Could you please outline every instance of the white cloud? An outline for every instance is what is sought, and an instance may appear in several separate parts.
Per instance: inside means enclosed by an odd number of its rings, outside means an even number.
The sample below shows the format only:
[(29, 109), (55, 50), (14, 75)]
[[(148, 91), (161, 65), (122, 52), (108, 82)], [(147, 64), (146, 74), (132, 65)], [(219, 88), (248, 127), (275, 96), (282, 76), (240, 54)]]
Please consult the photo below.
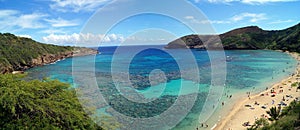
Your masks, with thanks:
[(67, 45), (92, 46), (96, 46), (100, 44), (101, 43), (119, 43), (123, 41), (124, 41), (124, 37), (120, 35), (114, 34), (110, 34), (106, 36), (102, 34), (91, 34), (89, 33), (85, 34), (79, 33), (75, 33), (70, 35), (64, 34), (66, 35), (61, 35), (51, 34), (42, 38), (44, 42), (59, 45)]
[[(287, 2), (300, 1), (298, 0), (206, 0), (207, 2), (212, 3), (223, 3), (228, 4), (234, 2), (238, 2), (246, 4), (258, 5), (270, 3), (279, 2)], [(199, 0), (194, 0), (195, 3), (199, 3), (201, 1)]]
[(267, 19), (266, 15), (263, 13), (256, 14), (254, 13), (242, 13), (237, 15), (236, 15), (228, 19), (224, 20), (201, 20), (194, 18), (196, 17), (190, 16), (185, 16), (184, 18), (190, 22), (196, 24), (228, 24), (241, 21), (250, 22), (252, 23), (259, 22), (259, 21)]
[(64, 27), (75, 26), (79, 25), (79, 22), (76, 20), (67, 20), (60, 18), (56, 19), (45, 19), (45, 21), (49, 22), (49, 25), (50, 23), (52, 27)]
[[(106, 35), (100, 34), (93, 34), (89, 33), (85, 34), (82, 33), (64, 34), (59, 35), (55, 34), (50, 34), (47, 36), (42, 37), (43, 42), (46, 43), (60, 45), (67, 45), (84, 46), (88, 47), (92, 46), (107, 45), (117, 45), (121, 44), (126, 45), (135, 45), (140, 44), (157, 43), (167, 43), (176, 38), (175, 36), (170, 36), (160, 32), (148, 30), (144, 31), (142, 32), (144, 33), (138, 33), (134, 35), (125, 38), (123, 35), (117, 34), (109, 34), (105, 36)], [(154, 32), (158, 35), (154, 35), (149, 35), (154, 33)]]
[(39, 13), (26, 14), (22, 14), (19, 12), (15, 10), (0, 10), (0, 29), (3, 31), (10, 31), (10, 30), (15, 28), (28, 29), (34, 29), (41, 28), (45, 27), (45, 26), (42, 21), (42, 19), (46, 17), (48, 15)]
[(1, 18), (13, 15), (20, 13), (19, 12), (15, 10), (0, 10), (0, 18)]
[(276, 24), (287, 23), (294, 22), (294, 20), (289, 20), (291, 19), (287, 20), (279, 20), (271, 22), (269, 23), (272, 24)]
[(71, 12), (88, 11), (94, 11), (102, 5), (103, 5), (109, 1), (111, 0), (52, 0), (53, 4), (50, 5), (51, 9), (52, 9), (63, 12)]
[(65, 34), (66, 33), (65, 30), (61, 29), (57, 29), (49, 28), (51, 29), (46, 29), (38, 32), (41, 32), (39, 33), (52, 34)]
[(15, 22), (16, 22), (16, 25), (21, 27), (22, 28), (27, 28), (25, 29), (31, 28), (33, 29), (38, 28), (42, 28), (46, 26), (42, 23), (42, 19), (46, 17), (48, 15), (42, 14), (32, 13), (34, 14), (27, 14), (21, 15), (18, 17), (17, 18)]
[(214, 21), (209, 21), (207, 22), (218, 24), (227, 24), (232, 23), (230, 21), (226, 21), (218, 20), (212, 20)]
[(267, 19), (265, 14), (263, 13), (256, 14), (254, 13), (241, 13), (243, 14), (236, 15), (231, 18), (232, 21), (236, 22), (244, 20), (249, 20), (249, 22), (256, 22)]
[[(60, 18), (55, 19), (50, 17), (48, 14), (36, 13), (27, 14), (23, 14), (20, 12), (16, 10), (0, 10), (0, 30), (4, 32), (17, 32), (24, 29), (48, 29), (40, 32), (49, 34), (52, 33), (63, 33), (62, 28), (65, 27), (77, 26), (80, 24), (78, 20), (67, 20)], [(53, 29), (50, 28), (53, 27)]]
[(231, 21), (219, 20), (199, 20), (192, 16), (185, 16), (185, 19), (188, 20), (190, 21), (188, 22), (199, 24), (227, 24), (231, 23)]
[(191, 20), (195, 19), (194, 16), (185, 16), (185, 19)]

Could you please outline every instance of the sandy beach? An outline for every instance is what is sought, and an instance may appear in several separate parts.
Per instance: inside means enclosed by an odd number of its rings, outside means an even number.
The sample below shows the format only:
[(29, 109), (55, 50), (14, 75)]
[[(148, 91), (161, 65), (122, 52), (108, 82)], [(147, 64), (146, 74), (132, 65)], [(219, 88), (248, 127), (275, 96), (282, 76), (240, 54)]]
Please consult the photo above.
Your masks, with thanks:
[[(292, 101), (297, 97), (300, 97), (300, 90), (296, 91), (297, 87), (291, 87), (292, 83), (299, 82), (300, 80), (300, 65), (298, 64), (294, 74), (287, 78), (271, 86), (270, 86), (264, 91), (258, 94), (252, 95), (251, 93), (248, 97), (245, 92), (245, 97), (237, 101), (234, 106), (227, 115), (223, 118), (221, 120), (214, 129), (215, 130), (238, 130), (247, 129), (247, 127), (243, 126), (243, 123), (248, 122), (250, 122), (250, 126), (251, 124), (252, 126), (256, 119), (262, 118), (267, 118), (270, 116), (265, 112), (268, 110), (272, 107), (274, 106), (278, 106), (278, 105), (281, 101), (288, 105)], [(299, 61), (300, 61), (300, 57), (298, 53), (287, 53), (289, 54), (293, 57)]]

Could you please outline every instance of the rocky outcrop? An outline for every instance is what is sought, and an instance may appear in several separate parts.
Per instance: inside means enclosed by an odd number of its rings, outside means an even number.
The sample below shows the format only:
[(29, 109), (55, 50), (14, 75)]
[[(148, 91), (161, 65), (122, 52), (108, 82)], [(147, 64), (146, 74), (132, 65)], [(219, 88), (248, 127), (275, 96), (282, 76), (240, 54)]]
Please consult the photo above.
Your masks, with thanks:
[(80, 56), (90, 55), (97, 54), (99, 53), (97, 49), (96, 51), (95, 49), (80, 47), (82, 48), (76, 47), (78, 48), (74, 48), (72, 52), (72, 55), (73, 57)]
[(20, 63), (12, 66), (8, 66), (3, 68), (1, 68), (1, 74), (7, 73), (11, 73), (17, 71), (24, 71), (28, 69), (33, 67), (40, 66), (53, 63), (63, 59), (72, 57), (81, 56), (98, 54), (98, 51), (96, 50), (91, 49), (87, 48), (75, 48), (74, 51), (71, 51), (61, 52), (57, 54), (46, 54), (39, 56), (31, 61), (31, 62), (24, 64), (25, 63)]
[(87, 48), (75, 48), (74, 51), (60, 52), (62, 53), (56, 54), (47, 54), (37, 57), (39, 58), (32, 59), (32, 62), (30, 64), (26, 65), (20, 66), (18, 70), (25, 70), (29, 68), (36, 67), (34, 66), (39, 66), (56, 62), (63, 59), (73, 57), (89, 55), (93, 55), (98, 54), (98, 51), (96, 50), (91, 49)]
[(36, 59), (32, 59), (32, 62), (28, 65), (30, 66), (24, 66), (24, 69), (27, 69), (27, 67), (31, 67), (43, 65), (53, 63), (59, 60), (71, 57), (73, 56), (73, 52), (63, 52), (65, 53), (55, 54), (47, 54), (40, 56), (37, 58)]

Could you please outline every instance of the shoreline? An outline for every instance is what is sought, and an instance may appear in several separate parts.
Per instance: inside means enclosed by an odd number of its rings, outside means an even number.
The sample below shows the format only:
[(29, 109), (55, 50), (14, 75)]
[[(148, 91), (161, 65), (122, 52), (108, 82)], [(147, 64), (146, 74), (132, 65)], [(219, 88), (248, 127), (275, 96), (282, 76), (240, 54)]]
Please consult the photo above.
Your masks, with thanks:
[(92, 49), (88, 48), (79, 47), (75, 48), (71, 51), (61, 52), (57, 54), (45, 54), (31, 60), (31, 63), (27, 65), (20, 66), (19, 69), (15, 69), (8, 73), (15, 74), (22, 74), (27, 70), (31, 68), (37, 67), (38, 66), (42, 66), (55, 63), (68, 58), (78, 57), (90, 55), (95, 55), (99, 53), (99, 51), (97, 50)]
[[(211, 128), (214, 130), (236, 130), (245, 129), (249, 128), (247, 127), (242, 126), (243, 123), (249, 121), (251, 126), (254, 123), (257, 118), (259, 119), (263, 114), (267, 116), (266, 112), (270, 107), (274, 106), (280, 102), (286, 95), (291, 95), (294, 97), (284, 103), (289, 104), (295, 97), (299, 97), (300, 95), (300, 94), (296, 92), (297, 87), (291, 87), (291, 83), (297, 82), (297, 78), (300, 78), (300, 77), (296, 77), (300, 74), (300, 64), (299, 66), (300, 57), (299, 53), (291, 52), (284, 52), (286, 53), (293, 57), (294, 59), (298, 61), (296, 67), (294, 74), (295, 75), (291, 75), (284, 79), (270, 86), (265, 90), (256, 94), (250, 95), (250, 100), (248, 97), (240, 98), (242, 99), (236, 101), (233, 106), (229, 113), (223, 115), (226, 115), (217, 123), (216, 124), (215, 128)], [(271, 97), (271, 92), (270, 94), (271, 89), (274, 89), (277, 93), (279, 89), (280, 90), (284, 91), (282, 93), (278, 93), (275, 97)], [(270, 101), (273, 101), (277, 102), (271, 105)], [(259, 103), (259, 105), (254, 105), (255, 101)], [(252, 106), (250, 107), (246, 107), (244, 106), (248, 104)], [(266, 109), (261, 108), (261, 106), (267, 106)], [(263, 93), (264, 95), (268, 94), (268, 96), (262, 96)]]

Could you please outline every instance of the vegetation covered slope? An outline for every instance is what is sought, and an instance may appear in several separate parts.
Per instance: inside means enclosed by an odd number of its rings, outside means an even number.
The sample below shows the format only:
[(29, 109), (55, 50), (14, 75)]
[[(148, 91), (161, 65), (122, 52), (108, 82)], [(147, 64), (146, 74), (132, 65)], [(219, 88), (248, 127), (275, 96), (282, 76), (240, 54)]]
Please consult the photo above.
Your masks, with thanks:
[(190, 35), (182, 37), (169, 43), (165, 48), (171, 49), (178, 48), (198, 48), (205, 49), (206, 46), (211, 46), (216, 47), (220, 46), (220, 41), (222, 42), (224, 49), (228, 50), (237, 49), (261, 49), (286, 50), (296, 52), (300, 52), (300, 23), (294, 26), (283, 30), (271, 31), (266, 31), (256, 26), (252, 26), (236, 29), (223, 34), (218, 35), (221, 39), (219, 41), (213, 40), (207, 40), (207, 37), (212, 37), (209, 39), (215, 39), (217, 36), (210, 36)]
[(300, 102), (294, 101), (292, 102), (291, 102), (289, 106), (285, 107), (282, 109), (279, 107), (273, 107), (268, 111), (267, 112), (270, 116), (270, 118), (268, 120), (264, 118), (257, 120), (256, 121), (248, 130), (299, 130), (300, 128)]
[(67, 46), (59, 46), (47, 44), (44, 44), (40, 43), (28, 38), (19, 37), (12, 34), (7, 33), (1, 34), (0, 32), (0, 73), (6, 73), (11, 72), (15, 70), (24, 70), (31, 67), (48, 63), (54, 62), (57, 60), (73, 56), (74, 50), (77, 49), (81, 51), (81, 52), (94, 53), (98, 53), (93, 50), (85, 48), (78, 48)]
[(75, 90), (70, 88), (69, 84), (62, 83), (58, 81), (49, 80), (39, 81), (40, 80), (26, 81), (20, 79), (23, 78), (23, 75), (1, 74), (0, 75), (0, 129), (101, 129), (97, 124), (93, 122), (85, 112), (82, 107), (76, 96)]

